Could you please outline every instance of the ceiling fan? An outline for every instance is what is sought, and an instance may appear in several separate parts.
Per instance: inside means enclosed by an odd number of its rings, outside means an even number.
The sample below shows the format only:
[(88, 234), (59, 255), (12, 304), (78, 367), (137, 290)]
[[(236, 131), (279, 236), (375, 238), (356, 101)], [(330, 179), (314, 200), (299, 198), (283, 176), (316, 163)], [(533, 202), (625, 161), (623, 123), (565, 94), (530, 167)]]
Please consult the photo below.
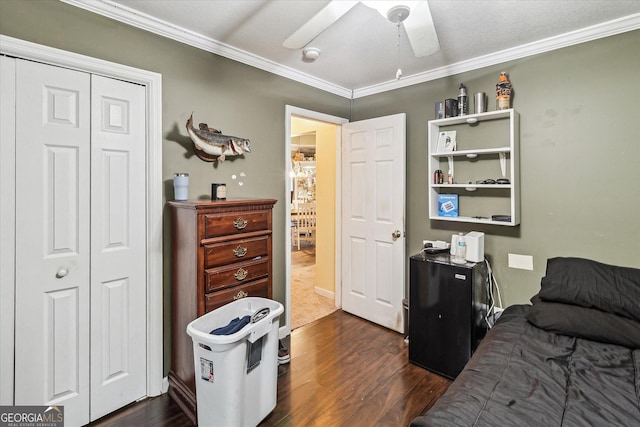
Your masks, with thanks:
[(333, 0), (283, 42), (283, 46), (292, 49), (299, 49), (303, 48), (355, 6), (358, 2), (376, 10), (384, 17), (395, 24), (404, 26), (411, 46), (416, 57), (428, 56), (438, 51), (440, 47), (428, 4), (426, 0), (410, 1), (401, 0), (393, 1), (353, 1)]

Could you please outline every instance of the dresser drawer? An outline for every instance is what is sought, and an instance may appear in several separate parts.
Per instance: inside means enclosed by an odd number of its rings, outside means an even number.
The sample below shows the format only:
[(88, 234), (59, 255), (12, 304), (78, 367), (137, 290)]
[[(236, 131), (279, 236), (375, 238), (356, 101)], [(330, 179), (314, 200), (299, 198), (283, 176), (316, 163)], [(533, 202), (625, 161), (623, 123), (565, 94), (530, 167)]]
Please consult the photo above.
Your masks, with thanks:
[(205, 270), (205, 293), (228, 287), (250, 282), (257, 279), (268, 276), (269, 270), (269, 260), (266, 256), (249, 262), (237, 263), (227, 266)]
[(268, 290), (269, 282), (269, 278), (265, 278), (256, 281), (220, 291), (210, 293), (205, 295), (205, 312), (209, 312), (226, 304), (245, 297), (258, 297), (269, 298), (269, 294)]
[(252, 259), (256, 257), (268, 255), (269, 242), (270, 236), (266, 235), (248, 239), (243, 239), (204, 245), (204, 265), (205, 269), (230, 263)]
[(222, 213), (219, 214), (213, 213), (204, 215), (204, 238), (209, 238), (251, 232), (260, 231), (269, 229), (269, 212), (260, 211), (254, 212)]

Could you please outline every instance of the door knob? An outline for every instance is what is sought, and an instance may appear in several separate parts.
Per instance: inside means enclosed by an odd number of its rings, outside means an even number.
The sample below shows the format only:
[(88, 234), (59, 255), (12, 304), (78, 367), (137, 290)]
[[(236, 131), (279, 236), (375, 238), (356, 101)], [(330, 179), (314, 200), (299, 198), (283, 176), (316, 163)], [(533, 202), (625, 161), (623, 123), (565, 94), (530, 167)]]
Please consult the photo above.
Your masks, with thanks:
[(61, 278), (65, 277), (68, 273), (68, 271), (66, 268), (62, 267), (57, 271), (56, 276), (56, 278)]
[(396, 230), (392, 232), (392, 238), (394, 241), (401, 237), (402, 235), (401, 231), (400, 230)]

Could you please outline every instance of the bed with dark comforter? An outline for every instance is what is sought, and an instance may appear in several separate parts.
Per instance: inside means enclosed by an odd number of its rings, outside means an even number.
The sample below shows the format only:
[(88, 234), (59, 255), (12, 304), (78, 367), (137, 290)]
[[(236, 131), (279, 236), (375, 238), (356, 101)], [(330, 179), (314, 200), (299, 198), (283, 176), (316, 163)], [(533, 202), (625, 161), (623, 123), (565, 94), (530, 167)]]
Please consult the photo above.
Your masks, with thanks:
[(579, 258), (556, 258), (548, 260), (546, 276), (542, 280), (540, 293), (532, 299), (532, 305), (519, 305), (508, 307), (483, 340), (471, 359), (447, 391), (426, 414), (413, 420), (412, 426), (640, 426), (640, 270), (603, 264)]

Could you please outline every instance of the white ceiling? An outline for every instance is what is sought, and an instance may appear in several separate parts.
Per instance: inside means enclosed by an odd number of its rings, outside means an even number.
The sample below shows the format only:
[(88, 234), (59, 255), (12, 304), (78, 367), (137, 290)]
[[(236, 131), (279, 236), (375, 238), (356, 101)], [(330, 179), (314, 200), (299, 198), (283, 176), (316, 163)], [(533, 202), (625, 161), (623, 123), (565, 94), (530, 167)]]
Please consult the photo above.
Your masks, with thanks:
[[(441, 48), (436, 54), (418, 59), (414, 55), (403, 30), (399, 54), (397, 27), (374, 10), (359, 3), (308, 45), (321, 49), (321, 56), (314, 62), (305, 61), (301, 51), (282, 47), (282, 42), (327, 4), (329, 0), (60, 0), (65, 2), (250, 65), (350, 98), (355, 98), (454, 74), (623, 32), (640, 29), (640, 0), (428, 0)], [(404, 72), (400, 80), (394, 79), (399, 65)]]

